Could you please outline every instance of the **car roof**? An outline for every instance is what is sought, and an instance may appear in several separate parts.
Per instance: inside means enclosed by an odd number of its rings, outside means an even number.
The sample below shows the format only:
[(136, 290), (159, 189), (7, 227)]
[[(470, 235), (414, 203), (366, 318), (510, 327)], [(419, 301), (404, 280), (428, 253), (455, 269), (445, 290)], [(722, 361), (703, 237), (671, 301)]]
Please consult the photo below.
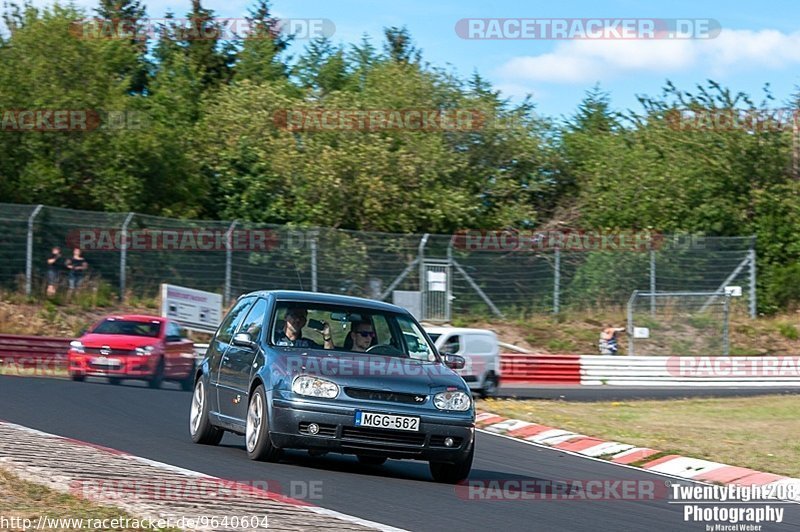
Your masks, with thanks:
[(269, 297), (273, 297), (278, 301), (288, 301), (302, 303), (317, 303), (358, 306), (375, 310), (408, 314), (408, 311), (402, 307), (379, 301), (370, 299), (334, 294), (315, 292), (284, 290), (274, 290), (268, 291), (256, 291), (244, 294), (240, 297), (252, 296)]
[(470, 334), (479, 334), (497, 336), (493, 331), (485, 329), (456, 327), (423, 325), (423, 329), (430, 334), (443, 334), (447, 333)]
[(132, 314), (113, 314), (102, 317), (103, 320), (110, 319), (133, 321), (147, 322), (158, 321), (162, 322), (167, 321), (167, 318), (159, 316), (152, 315)]

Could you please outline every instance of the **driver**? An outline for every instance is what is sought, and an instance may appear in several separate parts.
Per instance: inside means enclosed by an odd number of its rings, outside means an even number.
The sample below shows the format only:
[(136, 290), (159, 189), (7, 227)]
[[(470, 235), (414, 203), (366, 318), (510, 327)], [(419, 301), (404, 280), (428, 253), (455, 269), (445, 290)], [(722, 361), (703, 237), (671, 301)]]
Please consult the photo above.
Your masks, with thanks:
[[(323, 347), (311, 340), (302, 337), (302, 330), (307, 322), (308, 310), (302, 307), (289, 307), (286, 312), (284, 329), (277, 340), (276, 345), (280, 346), (303, 347), (319, 349)], [(325, 349), (334, 349), (334, 345), (332, 339), (330, 326), (327, 322), (323, 322), (321, 332), (323, 339)]]
[(350, 334), (352, 342), (352, 351), (360, 352), (364, 352), (371, 346), (375, 336), (375, 331), (370, 321), (359, 321), (352, 324)]

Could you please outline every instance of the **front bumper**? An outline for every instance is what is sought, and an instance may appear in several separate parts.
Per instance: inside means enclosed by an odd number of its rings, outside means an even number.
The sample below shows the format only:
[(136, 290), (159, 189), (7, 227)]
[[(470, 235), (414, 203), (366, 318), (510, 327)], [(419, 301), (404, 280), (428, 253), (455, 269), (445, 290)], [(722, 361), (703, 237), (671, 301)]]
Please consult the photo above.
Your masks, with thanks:
[(68, 358), (68, 367), (70, 375), (87, 376), (142, 378), (152, 377), (155, 373), (156, 367), (156, 356), (109, 356), (103, 361), (101, 356), (89, 354), (77, 354), (69, 353)]
[[(281, 448), (318, 450), (351, 454), (376, 455), (397, 458), (427, 460), (445, 462), (456, 462), (466, 458), (474, 444), (474, 423), (471, 419), (451, 417), (424, 412), (412, 413), (391, 409), (376, 405), (363, 405), (358, 408), (364, 411), (393, 414), (420, 416), (420, 430), (416, 432), (362, 427), (354, 427), (355, 408), (290, 401), (274, 398), (272, 406), (270, 424), (270, 433), (273, 444)], [(307, 431), (308, 423), (316, 423), (320, 428), (320, 432), (314, 436)], [(452, 438), (455, 443), (448, 448), (444, 442), (446, 438)]]

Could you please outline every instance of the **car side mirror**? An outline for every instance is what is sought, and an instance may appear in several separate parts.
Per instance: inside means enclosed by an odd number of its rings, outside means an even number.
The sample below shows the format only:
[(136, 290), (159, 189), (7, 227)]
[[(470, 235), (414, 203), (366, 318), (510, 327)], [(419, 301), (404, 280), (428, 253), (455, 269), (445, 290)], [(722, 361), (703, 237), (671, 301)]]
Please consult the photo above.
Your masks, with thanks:
[(466, 366), (466, 361), (464, 357), (458, 355), (446, 354), (444, 357), (444, 362), (446, 366), (455, 370), (462, 369)]
[(232, 343), (236, 346), (243, 347), (251, 349), (255, 349), (255, 345), (249, 333), (241, 332), (234, 336)]

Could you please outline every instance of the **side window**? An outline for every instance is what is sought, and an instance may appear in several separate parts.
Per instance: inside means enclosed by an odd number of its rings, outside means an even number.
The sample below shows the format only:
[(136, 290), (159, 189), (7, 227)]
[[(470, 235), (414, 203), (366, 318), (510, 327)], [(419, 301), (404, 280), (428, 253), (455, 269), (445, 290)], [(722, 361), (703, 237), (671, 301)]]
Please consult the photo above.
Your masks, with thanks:
[(230, 343), (235, 330), (244, 318), (254, 299), (253, 297), (240, 300), (228, 314), (220, 326), (216, 339), (216, 341), (227, 343)]
[(180, 327), (172, 321), (168, 322), (167, 321), (166, 336), (167, 341), (171, 342), (180, 341), (182, 337)]
[(441, 350), (442, 354), (457, 354), (460, 350), (463, 343), (460, 335), (454, 335), (447, 339), (443, 345)]
[(417, 360), (430, 361), (435, 361), (436, 359), (434, 352), (427, 342), (424, 335), (418, 326), (412, 321), (405, 317), (397, 317), (397, 323), (402, 333), (409, 357)]
[(260, 337), (263, 328), (267, 306), (267, 302), (263, 299), (258, 299), (249, 312), (237, 332), (244, 332), (249, 334), (254, 341), (258, 341)]

